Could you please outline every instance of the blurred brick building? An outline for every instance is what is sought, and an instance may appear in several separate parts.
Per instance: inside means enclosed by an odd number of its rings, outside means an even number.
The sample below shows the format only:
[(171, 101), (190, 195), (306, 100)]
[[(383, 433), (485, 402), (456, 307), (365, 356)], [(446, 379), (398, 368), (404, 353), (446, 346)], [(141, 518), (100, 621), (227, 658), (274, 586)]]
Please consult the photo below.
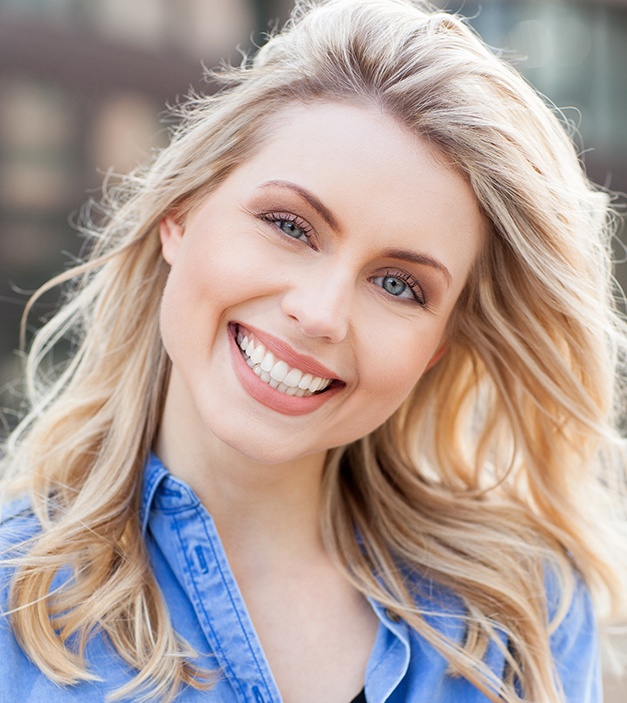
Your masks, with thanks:
[(162, 120), (166, 103), (173, 103), (193, 88), (210, 90), (202, 80), (203, 66), (215, 67), (223, 57), (237, 60), (236, 45), (247, 51), (269, 26), (270, 18), (287, 18), (291, 3), (285, 0), (0, 0), (0, 436), (13, 421), (18, 391), (12, 383), (20, 374), (20, 360), (17, 354), (19, 320), (28, 294), (53, 274), (60, 272), (78, 255), (82, 241), (71, 224), (88, 197), (98, 198), (104, 175), (108, 171), (122, 173), (150, 157), (152, 149), (164, 143), (168, 130)]

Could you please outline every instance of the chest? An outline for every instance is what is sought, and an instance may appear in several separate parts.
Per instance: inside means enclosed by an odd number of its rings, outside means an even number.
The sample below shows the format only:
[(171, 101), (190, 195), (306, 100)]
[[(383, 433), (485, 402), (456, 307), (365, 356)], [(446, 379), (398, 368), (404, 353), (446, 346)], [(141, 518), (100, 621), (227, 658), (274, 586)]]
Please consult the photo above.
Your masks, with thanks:
[[(365, 684), (367, 703), (402, 703), (427, 700), (431, 703), (487, 703), (487, 699), (463, 679), (448, 676), (446, 661), (418, 635), (403, 623), (392, 620), (381, 606), (361, 599), (357, 605), (340, 598), (336, 601), (321, 598), (319, 586), (285, 582), (283, 589), (268, 589), (263, 583), (238, 584), (218, 538), (205, 524), (199, 530), (197, 518), (181, 519), (180, 513), (176, 520), (165, 517), (152, 520), (148, 543), (155, 572), (168, 604), (174, 628), (199, 654), (207, 653), (202, 664), (219, 671), (219, 682), (204, 700), (213, 703), (306, 703), (323, 700), (333, 703), (349, 703)], [(448, 634), (461, 639), (464, 633), (463, 621), (454, 616)], [(302, 589), (310, 594), (303, 599)]]
[[(238, 581), (252, 623), (284, 703), (317, 703), (322, 700), (331, 703), (348, 703), (364, 687), (367, 667), (376, 637), (379, 621), (369, 603), (342, 579), (330, 574), (319, 573), (304, 579), (287, 576), (283, 578), (256, 579), (252, 582)], [(311, 585), (317, 574), (319, 583)]]

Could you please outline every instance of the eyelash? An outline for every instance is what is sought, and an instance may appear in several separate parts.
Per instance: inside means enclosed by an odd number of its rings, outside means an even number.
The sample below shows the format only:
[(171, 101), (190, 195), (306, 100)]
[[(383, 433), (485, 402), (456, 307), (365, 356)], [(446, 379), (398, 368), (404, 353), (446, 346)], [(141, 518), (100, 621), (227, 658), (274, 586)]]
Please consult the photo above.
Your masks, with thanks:
[[(416, 303), (424, 308), (428, 308), (428, 302), (422, 288), (417, 279), (410, 274), (404, 271), (393, 269), (387, 269), (381, 274), (374, 277), (371, 280), (378, 278), (384, 279), (389, 277), (398, 279), (406, 284), (412, 293)], [(399, 297), (398, 300), (405, 302), (412, 302)], [(389, 297), (395, 297), (391, 293)]]
[[(277, 223), (284, 222), (289, 222), (297, 226), (302, 232), (310, 246), (314, 248), (311, 240), (311, 236), (313, 232), (313, 227), (299, 216), (286, 212), (269, 212), (258, 215), (260, 219), (273, 225), (288, 238), (291, 236), (281, 230)], [(296, 241), (299, 239), (291, 237)]]

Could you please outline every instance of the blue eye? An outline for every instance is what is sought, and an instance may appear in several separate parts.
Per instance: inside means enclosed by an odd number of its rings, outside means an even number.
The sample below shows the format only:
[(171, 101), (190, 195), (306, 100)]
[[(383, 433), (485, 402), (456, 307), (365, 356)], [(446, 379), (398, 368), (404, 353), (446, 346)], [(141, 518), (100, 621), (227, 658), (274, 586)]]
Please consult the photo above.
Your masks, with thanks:
[(418, 281), (409, 274), (401, 271), (389, 271), (382, 275), (374, 277), (370, 280), (388, 294), (397, 299), (417, 303), (425, 308), (427, 304), (423, 291)]
[(303, 238), (308, 239), (303, 229), (292, 221), (286, 220), (275, 220), (276, 223), (280, 230), (284, 232), (287, 235), (295, 239), (301, 239)]
[(401, 281), (397, 278), (390, 276), (382, 277), (381, 287), (389, 293), (394, 296), (401, 297), (408, 288), (407, 284)]
[(259, 218), (269, 223), (278, 229), (285, 235), (290, 238), (298, 241), (302, 241), (312, 246), (311, 238), (312, 228), (308, 223), (297, 216), (286, 212), (272, 212), (260, 214)]

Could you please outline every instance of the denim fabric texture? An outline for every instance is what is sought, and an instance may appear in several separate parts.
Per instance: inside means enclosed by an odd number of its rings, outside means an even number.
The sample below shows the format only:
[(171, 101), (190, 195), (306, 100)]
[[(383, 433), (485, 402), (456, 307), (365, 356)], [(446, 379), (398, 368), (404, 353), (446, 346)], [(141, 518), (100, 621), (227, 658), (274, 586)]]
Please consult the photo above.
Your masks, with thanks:
[[(208, 693), (186, 688), (176, 697), (176, 703), (277, 703), (282, 700), (230, 567), (212, 519), (190, 487), (173, 477), (154, 454), (147, 463), (144, 475), (141, 520), (153, 570), (167, 603), (175, 630), (198, 652), (200, 665), (219, 672), (216, 685)], [(367, 668), (365, 687), (367, 703), (487, 703), (487, 698), (465, 679), (448, 676), (446, 660), (424, 639), (374, 601), (370, 603), (380, 622)], [(0, 617), (0, 703), (63, 703), (74, 701), (85, 703), (104, 702), (106, 695), (133, 677), (133, 673), (102, 634), (96, 634), (88, 644), (87, 657), (90, 670), (100, 680), (62, 688), (51, 681), (26, 657), (10, 630), (7, 616)], [(587, 590), (580, 585), (567, 616), (552, 637), (552, 647), (568, 703), (598, 703), (602, 700), (596, 627)], [(426, 619), (443, 633), (461, 643), (464, 635), (463, 609), (457, 597), (431, 584), (417, 604), (430, 613)], [(4, 553), (38, 530), (38, 524), (26, 501), (17, 501), (3, 508), (0, 529), (0, 550)], [(485, 659), (496, 674), (503, 674), (503, 658), (497, 646), (490, 647)], [(10, 570), (2, 567), (2, 612), (6, 613)], [(555, 588), (547, 578), (547, 589)]]

